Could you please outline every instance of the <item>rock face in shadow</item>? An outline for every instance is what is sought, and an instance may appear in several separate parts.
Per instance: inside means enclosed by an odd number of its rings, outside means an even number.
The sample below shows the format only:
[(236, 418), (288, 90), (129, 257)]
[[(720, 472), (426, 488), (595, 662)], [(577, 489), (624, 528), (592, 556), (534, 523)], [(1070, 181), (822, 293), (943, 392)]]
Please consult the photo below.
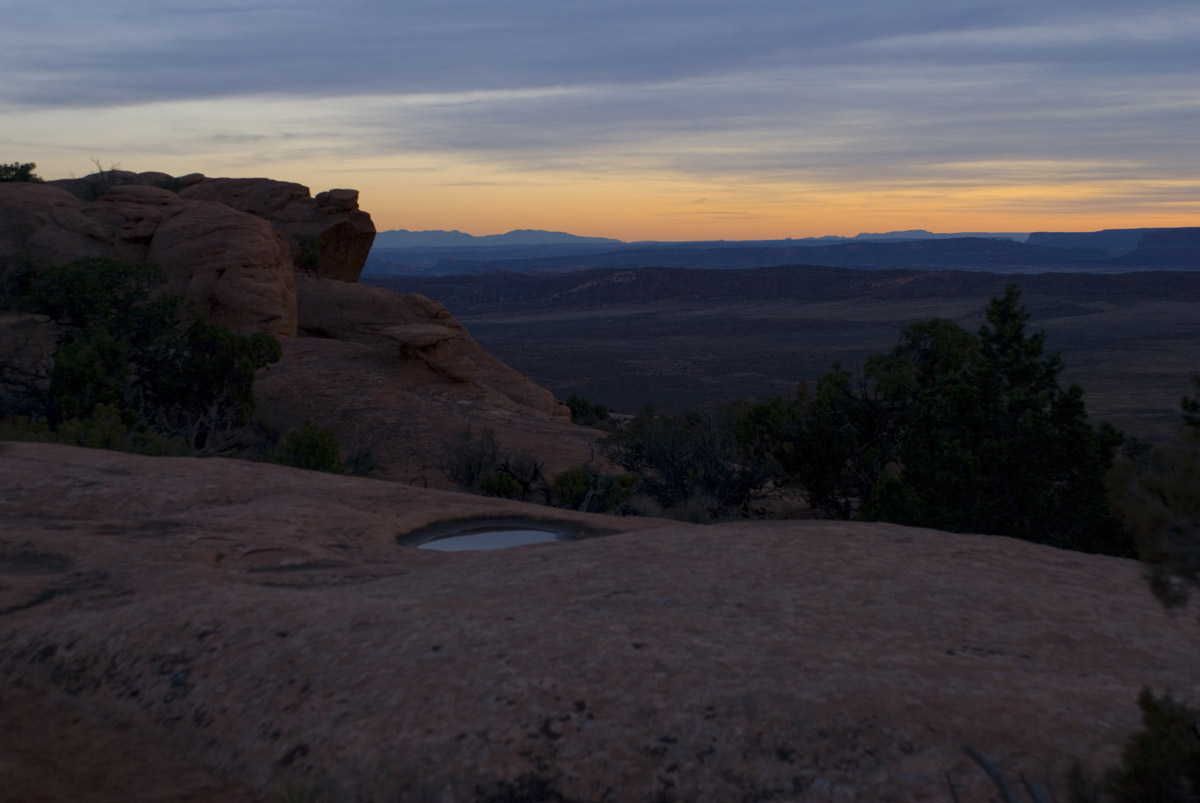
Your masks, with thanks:
[(266, 219), (287, 236), (296, 268), (330, 279), (354, 283), (359, 278), (375, 236), (375, 228), (369, 214), (358, 208), (358, 190), (335, 189), (319, 193), (313, 199), (308, 188), (296, 183), (262, 179), (203, 178), (180, 190), (180, 196), (186, 199), (214, 201)]
[(84, 178), (39, 184), (0, 184), (0, 274), (7, 263), (46, 267), (89, 256), (158, 264), (168, 276), (167, 291), (180, 294), (209, 319), (244, 333), (266, 331), (285, 337), (282, 362), (263, 371), (255, 387), (263, 421), (285, 434), (309, 420), (333, 429), (348, 452), (370, 450), (378, 462), (378, 477), (445, 486), (441, 468), (447, 443), (469, 426), (493, 428), (505, 449), (531, 452), (552, 472), (588, 462), (596, 432), (571, 425), (568, 410), (542, 389), (481, 348), (443, 305), (416, 294), (401, 294), (356, 283), (375, 234), (371, 218), (358, 208), (355, 190), (331, 190), (313, 197), (301, 184), (265, 179), (210, 179), (198, 174), (176, 178), (162, 173), (101, 172)]
[(22, 261), (40, 267), (62, 264), (83, 257), (104, 257), (130, 262), (157, 262), (168, 278), (168, 289), (204, 310), (209, 319), (244, 333), (266, 331), (280, 335), (296, 334), (294, 270), (288, 246), (282, 235), (267, 221), (216, 202), (184, 200), (169, 190), (147, 184), (115, 184), (95, 200), (85, 201), (52, 184), (1, 184), (0, 189), (0, 268), (4, 261)]
[(358, 343), (401, 355), (411, 361), (422, 362), (451, 381), (479, 383), (496, 391), (513, 401), (545, 415), (569, 421), (569, 411), (556, 402), (553, 395), (484, 350), (454, 318), (443, 304), (415, 293), (396, 293), (369, 285), (331, 284), (306, 277), (297, 277), (299, 326), (302, 333)]
[(284, 432), (311, 419), (331, 428), (348, 452), (370, 449), (379, 464), (374, 476), (447, 488), (442, 469), (446, 447), (466, 428), (492, 428), (504, 449), (528, 451), (544, 463), (550, 474), (590, 461), (596, 431), (571, 424), (568, 410), (548, 392), (485, 351), (441, 304), (416, 294), (400, 294), (373, 287), (297, 276), (299, 332), (309, 336), (283, 340), (284, 359), (260, 372), (254, 388), (262, 419)]
[[(951, 800), (996, 800), (991, 784), (962, 750), (969, 743), (1015, 778), (1049, 781), (1063, 800), (1062, 776), (1076, 758), (1089, 768), (1112, 761), (1138, 719), (1134, 698), (1144, 684), (1197, 703), (1200, 632), (1193, 614), (1168, 618), (1151, 598), (1137, 563), (1000, 539), (862, 522), (745, 522), (708, 527), (570, 513), (505, 501), (219, 459), (148, 458), (40, 444), (12, 444), (0, 458), (0, 697), (7, 705), (0, 750), (6, 785), (18, 797), (79, 778), (89, 786), (62, 790), (99, 799), (163, 800), (172, 783), (248, 800), (288, 779), (310, 779), (332, 800)], [(434, 553), (396, 545), (396, 537), (441, 520), (512, 515), (553, 518), (558, 526), (619, 530), (620, 534), (477, 553)], [(123, 766), (137, 757), (139, 783), (98, 768)], [(65, 753), (58, 745), (87, 743), (91, 749)]]
[(187, 200), (200, 200), (219, 203), (266, 220), (286, 237), (296, 269), (343, 281), (358, 281), (375, 236), (375, 228), (369, 214), (358, 207), (358, 190), (332, 189), (312, 196), (309, 188), (297, 183), (263, 178), (210, 178), (198, 173), (175, 177), (159, 172), (135, 173), (108, 169), (81, 178), (52, 181), (46, 185), (62, 188), (84, 201), (98, 200), (117, 186), (147, 186), (167, 189)]

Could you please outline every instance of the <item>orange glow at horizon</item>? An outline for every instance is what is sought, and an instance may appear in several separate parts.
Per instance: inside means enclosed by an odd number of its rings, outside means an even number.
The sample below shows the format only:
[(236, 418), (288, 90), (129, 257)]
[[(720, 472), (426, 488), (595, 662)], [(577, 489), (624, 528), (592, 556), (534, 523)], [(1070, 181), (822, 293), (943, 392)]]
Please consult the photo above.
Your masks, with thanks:
[[(1189, 180), (1110, 178), (1137, 174), (1137, 167), (1031, 162), (981, 162), (933, 165), (916, 175), (856, 177), (838, 181), (804, 181), (751, 175), (709, 176), (614, 168), (606, 173), (523, 170), (463, 160), (447, 154), (345, 157), (317, 161), (286, 157), (267, 162), (224, 159), (211, 154), (198, 165), (195, 155), (181, 154), (142, 163), (143, 158), (115, 158), (122, 169), (161, 171), (179, 175), (198, 170), (212, 176), (244, 177), (261, 176), (304, 184), (315, 194), (334, 187), (360, 190), (360, 207), (371, 214), (378, 231), (456, 229), (474, 235), (498, 234), (515, 229), (541, 229), (630, 241), (741, 240), (796, 238), (922, 229), (939, 233), (968, 232), (1092, 231), (1108, 228), (1200, 226), (1200, 198)], [(75, 163), (58, 158), (38, 165), (41, 176), (50, 179), (89, 172), (70, 169)]]
[(774, 183), (734, 186), (696, 181), (610, 180), (488, 182), (468, 185), (415, 182), (403, 187), (372, 179), (360, 181), (360, 207), (371, 213), (378, 231), (456, 229), (479, 236), (526, 228), (563, 231), (578, 235), (611, 237), (623, 240), (743, 240), (796, 238), (921, 229), (937, 232), (1091, 231), (1109, 228), (1176, 227), (1200, 225), (1200, 200), (1170, 199), (1170, 182), (1122, 182), (1069, 184), (988, 184), (928, 186), (827, 186)]

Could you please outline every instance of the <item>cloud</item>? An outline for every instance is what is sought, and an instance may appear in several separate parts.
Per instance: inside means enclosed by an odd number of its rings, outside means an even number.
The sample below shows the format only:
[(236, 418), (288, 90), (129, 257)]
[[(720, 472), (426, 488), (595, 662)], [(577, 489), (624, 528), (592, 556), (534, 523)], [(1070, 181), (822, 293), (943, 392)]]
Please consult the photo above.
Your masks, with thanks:
[(0, 144), (6, 148), (51, 144), (69, 150), (86, 117), (91, 149), (186, 155), (248, 165), (309, 158), (355, 170), (372, 158), (386, 169), (406, 170), (402, 160), (479, 167), (480, 183), (491, 184), (499, 172), (605, 177), (671, 176), (716, 182), (905, 183), (915, 188), (984, 180), (1017, 183), (1040, 171), (1072, 182), (1183, 179), (1196, 186), (1196, 131), (1200, 130), (1200, 11), (1195, 1), (1033, 0), (892, 3), (866, 0), (796, 4), (793, 0), (614, 0), (497, 2), (493, 0), (360, 0), (338, 4), (313, 0), (207, 5), (197, 0), (61, 0), (52, 4), (0, 0), (0, 112), (7, 120)]
[(1129, 7), (1110, 3), (1010, 3), (1001, 11), (989, 3), (923, 3), (899, 5), (878, 0), (812, 4), (759, 0), (755, 2), (588, 2), (565, 4), (557, 0), (531, 0), (518, 4), (479, 0), (431, 2), (291, 2), (208, 6), (198, 2), (60, 0), (54, 4), (7, 3), (0, 61), (4, 76), (0, 100), (38, 105), (132, 103), (270, 93), (297, 95), (455, 92), (602, 85), (638, 85), (810, 68), (889, 65), (914, 59), (954, 67), (1018, 60), (1050, 65), (1069, 57), (1129, 67), (1122, 54), (1175, 63), (1187, 59), (1200, 23), (1192, 3), (1156, 2)]

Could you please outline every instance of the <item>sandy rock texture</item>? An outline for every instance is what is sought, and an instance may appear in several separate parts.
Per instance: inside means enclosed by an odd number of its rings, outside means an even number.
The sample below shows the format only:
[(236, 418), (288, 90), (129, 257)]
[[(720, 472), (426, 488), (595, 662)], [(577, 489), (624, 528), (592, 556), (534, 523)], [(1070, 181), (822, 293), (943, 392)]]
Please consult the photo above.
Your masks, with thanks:
[[(532, 452), (552, 473), (591, 461), (595, 431), (570, 425), (570, 412), (549, 393), (484, 350), (441, 304), (415, 294), (401, 294), (356, 283), (375, 233), (369, 214), (358, 209), (356, 190), (332, 190), (313, 197), (301, 184), (263, 179), (211, 179), (195, 173), (184, 177), (113, 170), (47, 184), (0, 184), (0, 272), (8, 259), (46, 267), (89, 256), (157, 263), (168, 276), (168, 291), (181, 294), (209, 318), (243, 333), (266, 331), (286, 337), (303, 336), (284, 343), (284, 360), (263, 371), (256, 388), (264, 422), (286, 434), (308, 419), (333, 429), (349, 454), (369, 450), (378, 462), (378, 477), (447, 487), (441, 470), (447, 445), (467, 426), (493, 428), (505, 450)], [(0, 320), (0, 328), (22, 342), (46, 343), (44, 322)], [(19, 347), (22, 363), (43, 361), (42, 351)]]
[(210, 178), (198, 173), (175, 177), (159, 172), (138, 173), (113, 169), (100, 171), (81, 178), (52, 181), (46, 185), (64, 189), (84, 201), (96, 200), (118, 186), (145, 186), (167, 189), (184, 199), (219, 203), (266, 220), (285, 236), (296, 268), (320, 273), (321, 277), (348, 281), (357, 281), (375, 236), (375, 228), (369, 214), (358, 207), (358, 190), (332, 189), (312, 196), (309, 188), (297, 183), (263, 178)]
[(287, 236), (296, 268), (320, 274), (322, 278), (353, 282), (359, 278), (376, 233), (370, 214), (358, 208), (358, 190), (335, 189), (322, 192), (312, 197), (308, 188), (297, 183), (258, 178), (204, 178), (180, 189), (180, 197), (187, 199), (215, 201), (266, 219)]
[(294, 271), (289, 248), (282, 234), (266, 220), (211, 201), (185, 201), (172, 191), (145, 183), (115, 184), (94, 200), (82, 200), (62, 187), (47, 184), (7, 184), (0, 185), (0, 268), (5, 258), (26, 261), (37, 267), (62, 264), (83, 257), (104, 257), (133, 262), (149, 261), (160, 265), (168, 279), (168, 289), (204, 310), (209, 318), (242, 332), (266, 331), (281, 335), (296, 334)]
[(492, 429), (504, 449), (534, 453), (550, 474), (593, 460), (592, 445), (600, 432), (571, 424), (569, 411), (548, 392), (485, 351), (441, 304), (416, 294), (400, 294), (367, 285), (327, 281), (297, 274), (299, 329), (306, 337), (283, 340), (284, 359), (260, 372), (254, 388), (263, 421), (285, 432), (310, 418), (332, 428), (347, 451), (370, 449), (378, 460), (377, 477), (447, 488), (442, 469), (446, 449), (465, 427)]
[[(287, 779), (306, 779), (337, 801), (697, 801), (950, 800), (996, 800), (983, 774), (962, 752), (968, 742), (1012, 773), (1057, 781), (1075, 758), (1089, 765), (1110, 760), (1137, 720), (1134, 696), (1143, 684), (1200, 699), (1200, 628), (1192, 615), (1168, 618), (1151, 598), (1135, 562), (1053, 550), (1004, 538), (959, 535), (888, 525), (823, 522), (732, 523), (710, 527), (585, 515), (388, 483), (221, 460), (155, 459), (50, 445), (8, 444), (0, 455), (0, 757), (10, 798), (39, 801), (38, 790), (87, 781), (82, 799), (203, 799), (204, 790), (225, 789), (228, 799), (259, 799)], [(434, 553), (399, 545), (396, 538), (437, 521), (513, 515), (550, 518), (594, 537), (490, 552)], [(137, 756), (139, 784), (131, 785), (124, 767)]]

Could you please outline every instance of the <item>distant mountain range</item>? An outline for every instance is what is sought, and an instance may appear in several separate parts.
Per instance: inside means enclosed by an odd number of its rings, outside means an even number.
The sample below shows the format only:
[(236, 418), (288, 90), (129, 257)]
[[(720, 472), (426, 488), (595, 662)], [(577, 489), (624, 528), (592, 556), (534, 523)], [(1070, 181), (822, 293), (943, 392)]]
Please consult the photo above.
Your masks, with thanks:
[(865, 269), (979, 270), (1006, 273), (1069, 272), (1115, 273), (1142, 270), (1200, 270), (1200, 227), (1164, 229), (1114, 229), (1089, 232), (981, 233), (934, 233), (923, 230), (763, 241), (625, 242), (611, 238), (583, 237), (562, 232), (519, 230), (479, 238), (459, 231), (389, 231), (379, 233), (364, 270), (365, 274), (427, 276), (505, 272), (563, 272), (601, 268), (675, 267), (711, 269), (740, 269), (796, 264)]
[(500, 234), (477, 236), (458, 231), (432, 230), (413, 231), (402, 229), (376, 233), (375, 248), (419, 248), (523, 246), (585, 245), (640, 246), (694, 245), (699, 242), (749, 244), (753, 243), (826, 244), (859, 240), (881, 240), (888, 241), (942, 239), (970, 237), (1024, 241), (1029, 235), (1025, 233), (935, 233), (924, 230), (911, 230), (882, 233), (861, 233), (852, 237), (830, 236), (760, 241), (638, 241), (633, 243), (612, 238), (581, 236), (563, 232), (528, 229), (519, 229)]
[(610, 238), (586, 237), (560, 232), (525, 229), (513, 230), (503, 234), (475, 236), (456, 230), (449, 231), (439, 230), (411, 231), (402, 229), (377, 232), (374, 248), (436, 248), (443, 247), (559, 245), (568, 244), (603, 244), (617, 246), (625, 245), (623, 241)]

